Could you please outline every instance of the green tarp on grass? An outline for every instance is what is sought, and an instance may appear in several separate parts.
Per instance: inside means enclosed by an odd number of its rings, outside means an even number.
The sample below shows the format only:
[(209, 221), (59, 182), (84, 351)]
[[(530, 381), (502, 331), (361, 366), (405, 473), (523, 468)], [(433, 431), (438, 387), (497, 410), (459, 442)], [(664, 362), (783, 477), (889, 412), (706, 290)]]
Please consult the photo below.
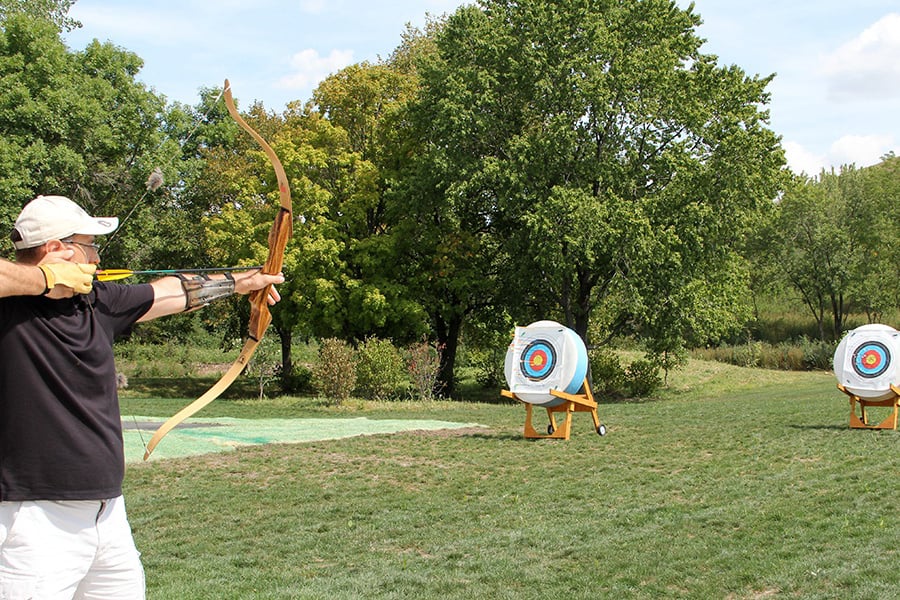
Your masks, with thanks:
[[(232, 450), (239, 446), (273, 443), (291, 443), (316, 441), (366, 435), (395, 433), (404, 431), (451, 429), (482, 426), (474, 423), (461, 423), (433, 420), (383, 419), (375, 420), (361, 417), (346, 419), (323, 419), (309, 418), (287, 419), (239, 419), (235, 418), (189, 419), (170, 432), (159, 444), (153, 452), (151, 459), (171, 458)], [(146, 444), (165, 419), (137, 416), (122, 416), (126, 462), (142, 461)]]

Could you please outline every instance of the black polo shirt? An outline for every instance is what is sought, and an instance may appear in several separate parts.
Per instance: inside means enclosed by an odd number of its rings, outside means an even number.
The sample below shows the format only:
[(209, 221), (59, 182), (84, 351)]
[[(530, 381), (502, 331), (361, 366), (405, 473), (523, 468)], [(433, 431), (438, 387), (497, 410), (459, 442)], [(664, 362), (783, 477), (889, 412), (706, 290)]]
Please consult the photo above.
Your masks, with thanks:
[(62, 300), (31, 296), (0, 298), (0, 501), (105, 499), (119, 496), (124, 475), (124, 453), (113, 349), (114, 339), (129, 328), (152, 307), (154, 295), (150, 284), (126, 285), (96, 282), (91, 293)]

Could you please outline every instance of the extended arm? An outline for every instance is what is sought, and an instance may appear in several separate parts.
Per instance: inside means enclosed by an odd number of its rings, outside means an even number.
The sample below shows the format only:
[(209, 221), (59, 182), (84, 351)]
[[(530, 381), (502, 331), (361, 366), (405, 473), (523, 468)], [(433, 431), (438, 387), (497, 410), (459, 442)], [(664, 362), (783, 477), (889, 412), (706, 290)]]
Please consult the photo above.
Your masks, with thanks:
[[(171, 276), (159, 279), (151, 283), (154, 290), (154, 302), (150, 309), (139, 321), (148, 321), (159, 317), (187, 311), (191, 307), (184, 281), (180, 277)], [(284, 282), (283, 274), (268, 275), (256, 270), (234, 274), (234, 293), (245, 294)], [(281, 297), (273, 286), (269, 293), (268, 303), (273, 306)], [(208, 276), (209, 281), (220, 281), (226, 279), (226, 274)]]

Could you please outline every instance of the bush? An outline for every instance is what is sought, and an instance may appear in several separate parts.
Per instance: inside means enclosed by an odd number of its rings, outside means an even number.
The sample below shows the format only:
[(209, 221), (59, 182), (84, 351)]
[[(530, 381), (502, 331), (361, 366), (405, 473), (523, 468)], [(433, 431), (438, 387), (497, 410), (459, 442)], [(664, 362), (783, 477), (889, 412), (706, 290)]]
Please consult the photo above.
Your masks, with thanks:
[(313, 385), (317, 392), (338, 406), (349, 398), (356, 387), (357, 377), (357, 357), (356, 352), (350, 345), (343, 341), (335, 338), (329, 338), (322, 341), (319, 348), (318, 359), (313, 369), (312, 375)]
[(384, 400), (396, 397), (403, 392), (408, 384), (400, 351), (388, 340), (380, 340), (376, 338), (367, 338), (359, 347), (358, 351), (357, 380), (357, 388), (364, 397), (376, 400)]
[(659, 374), (659, 369), (658, 365), (648, 360), (640, 359), (631, 363), (626, 371), (626, 385), (630, 393), (630, 397), (643, 398), (650, 395), (661, 387), (663, 382)]
[(500, 348), (493, 347), (489, 348), (481, 348), (469, 349), (467, 353), (468, 363), (472, 367), (476, 381), (482, 388), (496, 388), (503, 385), (505, 378), (504, 370), (505, 358), (507, 351), (506, 347)]
[(418, 395), (418, 399), (425, 400), (433, 400), (441, 395), (442, 391), (438, 384), (438, 379), (441, 356), (441, 348), (433, 346), (424, 337), (423, 340), (409, 346), (406, 352), (407, 370), (412, 387), (411, 392)]
[(801, 338), (797, 343), (786, 342), (776, 345), (763, 342), (751, 342), (744, 345), (697, 349), (691, 352), (695, 358), (718, 361), (745, 367), (753, 367), (796, 371), (811, 370), (831, 370), (836, 343)]
[(626, 375), (623, 367), (617, 354), (607, 349), (596, 349), (590, 351), (588, 355), (594, 394), (606, 399), (621, 399), (626, 395), (625, 391)]
[(294, 363), (290, 376), (285, 376), (280, 365), (277, 370), (277, 374), (281, 385), (282, 392), (286, 394), (296, 394), (307, 393), (313, 391), (313, 383), (312, 385), (313, 374), (311, 370), (303, 365), (299, 365)]

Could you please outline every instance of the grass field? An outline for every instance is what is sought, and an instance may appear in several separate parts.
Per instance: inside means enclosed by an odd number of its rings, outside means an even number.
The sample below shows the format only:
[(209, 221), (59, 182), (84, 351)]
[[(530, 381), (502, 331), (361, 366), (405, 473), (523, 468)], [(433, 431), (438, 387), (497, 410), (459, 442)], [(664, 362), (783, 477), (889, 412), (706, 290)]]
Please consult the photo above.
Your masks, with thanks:
[[(201, 414), (250, 418), (317, 417), (417, 418), (480, 423), (486, 428), (396, 434), (299, 444), (244, 448), (229, 453), (128, 465), (126, 492), (132, 525), (145, 564), (149, 599), (362, 598), (552, 598), (789, 598), (892, 599), (900, 597), (900, 530), (897, 506), (900, 496), (900, 433), (848, 429), (849, 406), (829, 373), (795, 373), (744, 369), (710, 362), (691, 361), (687, 369), (672, 374), (669, 387), (654, 401), (600, 405), (600, 418), (610, 431), (604, 438), (595, 434), (588, 414), (575, 414), (571, 441), (523, 439), (524, 407), (498, 402), (362, 403), (332, 409), (313, 399), (227, 400), (215, 402)], [(123, 414), (169, 415), (182, 405), (180, 400), (143, 398), (138, 380), (123, 402)]]

